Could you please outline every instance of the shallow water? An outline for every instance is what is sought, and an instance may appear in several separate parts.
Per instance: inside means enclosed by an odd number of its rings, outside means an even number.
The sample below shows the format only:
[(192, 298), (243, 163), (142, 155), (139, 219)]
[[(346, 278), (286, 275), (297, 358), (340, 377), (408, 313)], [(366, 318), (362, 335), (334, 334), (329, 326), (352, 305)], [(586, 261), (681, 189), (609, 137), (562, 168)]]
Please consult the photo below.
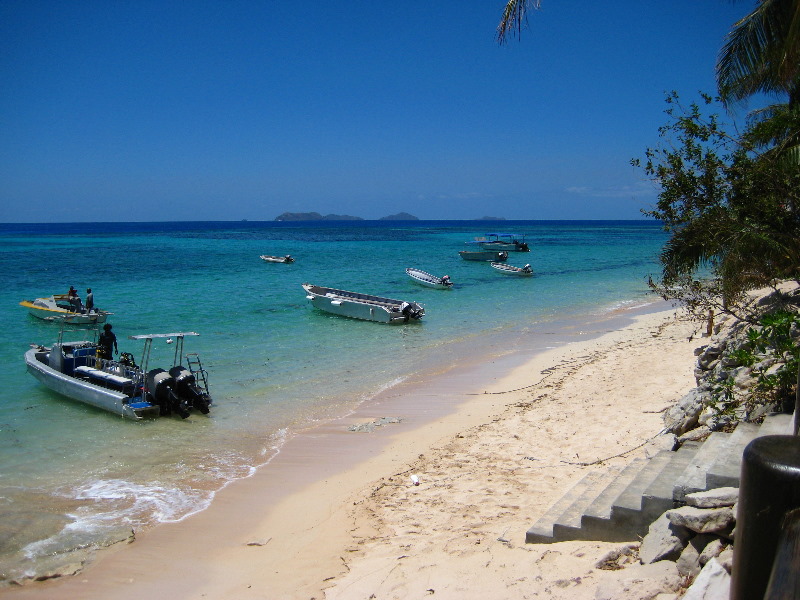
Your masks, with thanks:
[[(5, 374), (0, 405), (0, 570), (7, 578), (35, 572), (69, 560), (73, 550), (111, 542), (152, 523), (178, 520), (207, 506), (218, 488), (268, 462), (292, 431), (349, 412), (362, 401), (418, 372), (436, 372), (458, 362), (460, 356), (499, 353), (528, 344), (539, 323), (571, 323), (648, 300), (647, 275), (658, 271), (657, 256), (667, 237), (654, 222), (383, 222), (304, 223), (155, 223), (36, 225), (0, 225), (0, 263), (5, 279), (0, 305), (3, 323), (0, 363)], [(121, 349), (139, 358), (141, 347), (127, 335), (196, 330), (201, 336), (187, 339), (186, 352), (198, 352), (209, 375), (214, 404), (211, 415), (132, 422), (61, 398), (43, 387), (25, 372), (22, 356), (30, 343), (52, 344), (59, 326), (29, 317), (18, 301), (65, 291), (72, 284), (81, 292), (92, 286), (97, 306), (115, 312), (111, 318)], [(305, 282), (419, 302), (427, 308), (423, 323), (392, 326), (340, 318), (309, 308), (301, 284)], [(466, 241), (489, 230), (525, 233), (533, 252), (509, 254), (509, 265), (532, 264), (535, 277), (519, 278), (497, 272), (486, 264), (463, 261), (457, 254)], [(414, 283), (403, 270), (411, 266), (453, 279), (454, 290), (433, 290)], [(172, 346), (156, 344), (150, 366), (172, 360)], [(290, 265), (261, 262), (259, 254), (288, 254), (297, 260)]]

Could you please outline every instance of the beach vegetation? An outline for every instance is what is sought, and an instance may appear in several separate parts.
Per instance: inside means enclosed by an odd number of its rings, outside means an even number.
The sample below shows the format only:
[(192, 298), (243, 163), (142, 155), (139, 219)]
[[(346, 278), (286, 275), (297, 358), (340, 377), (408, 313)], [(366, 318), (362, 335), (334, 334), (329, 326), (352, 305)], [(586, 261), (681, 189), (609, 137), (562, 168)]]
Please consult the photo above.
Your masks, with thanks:
[(684, 107), (676, 91), (666, 96), (668, 122), (659, 129), (661, 145), (646, 150), (644, 160), (634, 159), (632, 164), (643, 169), (659, 188), (657, 205), (642, 213), (661, 221), (665, 230), (671, 234), (660, 256), (662, 271), (660, 277), (650, 279), (650, 286), (664, 298), (677, 300), (697, 315), (713, 310), (733, 313), (749, 290), (766, 286), (776, 280), (800, 278), (800, 163), (794, 157), (800, 136), (800, 107), (791, 109), (787, 105), (775, 106), (752, 117), (742, 134), (728, 133), (719, 114), (705, 114), (710, 106), (720, 103), (719, 99), (701, 93), (701, 100)]
[[(800, 278), (800, 0), (759, 0), (752, 11), (732, 26), (718, 56), (716, 69), (718, 97), (701, 94), (701, 100), (684, 107), (675, 91), (666, 96), (668, 123), (659, 129), (662, 145), (646, 150), (644, 161), (634, 160), (659, 187), (658, 202), (653, 209), (643, 211), (645, 215), (661, 220), (671, 236), (661, 255), (662, 272), (658, 280), (650, 279), (651, 286), (664, 297), (678, 300), (693, 312), (707, 314), (712, 310), (731, 312), (745, 297), (748, 290), (769, 285), (773, 280)], [(729, 133), (718, 114), (705, 114), (714, 103), (726, 110), (756, 95), (773, 96), (780, 102), (750, 112), (743, 132)]]
[(775, 407), (791, 409), (796, 401), (798, 370), (800, 366), (800, 345), (796, 342), (800, 336), (800, 316), (796, 311), (778, 310), (761, 316), (757, 324), (748, 328), (744, 337), (733, 349), (729, 348), (726, 354), (730, 363), (750, 368), (751, 385), (742, 385), (734, 372), (717, 382), (712, 391), (709, 405), (717, 418), (724, 417), (732, 418), (741, 413), (748, 415), (756, 414), (760, 407)]
[(718, 87), (722, 99), (727, 104), (743, 100), (757, 94), (788, 96), (790, 106), (797, 106), (800, 102), (800, 0), (759, 0), (754, 10), (735, 24), (728, 35), (718, 57), (716, 70)]

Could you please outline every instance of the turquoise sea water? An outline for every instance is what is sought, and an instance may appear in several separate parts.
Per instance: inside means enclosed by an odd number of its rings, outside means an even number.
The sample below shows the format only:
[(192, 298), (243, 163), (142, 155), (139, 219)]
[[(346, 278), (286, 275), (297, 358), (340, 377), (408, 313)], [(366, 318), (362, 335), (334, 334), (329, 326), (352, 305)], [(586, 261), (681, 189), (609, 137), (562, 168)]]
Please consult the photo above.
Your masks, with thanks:
[[(0, 571), (6, 579), (39, 572), (73, 560), (75, 553), (127, 537), (132, 529), (181, 519), (207, 506), (217, 489), (267, 463), (292, 431), (342, 414), (415, 372), (445, 368), (493, 339), (520, 340), (537, 324), (581, 318), (648, 301), (647, 276), (658, 271), (657, 256), (667, 238), (657, 223), (646, 221), (606, 222), (403, 222), (367, 221), (298, 223), (263, 222), (0, 225), (0, 266), (5, 284), (0, 292), (0, 363), (4, 384), (0, 390)], [(187, 339), (186, 351), (198, 352), (208, 372), (214, 404), (211, 415), (132, 422), (64, 399), (44, 388), (25, 371), (23, 355), (31, 343), (51, 345), (59, 326), (30, 317), (18, 301), (63, 292), (72, 284), (82, 293), (92, 286), (97, 306), (109, 310), (120, 348), (139, 357), (140, 345), (127, 335), (196, 330), (201, 336)], [(300, 285), (304, 282), (419, 302), (427, 309), (422, 323), (394, 326), (352, 320), (312, 310)], [(532, 264), (535, 277), (519, 278), (497, 272), (486, 264), (463, 261), (458, 254), (465, 242), (488, 231), (523, 233), (532, 248), (530, 253), (510, 253), (509, 265)], [(404, 274), (408, 266), (451, 277), (456, 287), (448, 292), (421, 287)], [(150, 366), (171, 361), (173, 347), (157, 343)], [(294, 264), (268, 264), (259, 259), (260, 253), (295, 256)]]

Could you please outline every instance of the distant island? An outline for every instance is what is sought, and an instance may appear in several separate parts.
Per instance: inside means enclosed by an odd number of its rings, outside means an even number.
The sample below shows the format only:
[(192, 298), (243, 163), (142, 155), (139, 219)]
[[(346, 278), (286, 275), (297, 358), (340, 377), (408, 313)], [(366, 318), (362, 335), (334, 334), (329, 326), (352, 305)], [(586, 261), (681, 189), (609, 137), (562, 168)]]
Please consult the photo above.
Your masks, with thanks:
[(379, 220), (393, 220), (400, 221), (419, 220), (417, 217), (405, 212), (400, 213), (380, 218)]
[[(323, 215), (317, 212), (285, 212), (273, 219), (276, 221), (361, 221), (366, 219), (357, 216), (333, 214)], [(419, 218), (406, 212), (399, 213), (383, 217), (377, 220), (386, 221), (419, 221)], [(483, 221), (506, 221), (505, 217), (483, 216), (483, 217), (466, 220)]]
[(284, 212), (273, 220), (278, 221), (317, 221), (321, 220), (328, 221), (358, 221), (363, 220), (362, 218), (353, 216), (345, 215), (329, 214), (324, 216), (317, 212), (299, 213)]
[[(316, 212), (306, 212), (300, 213), (284, 212), (273, 220), (278, 221), (358, 221), (365, 220), (360, 217), (347, 215), (329, 214), (324, 216)], [(403, 212), (381, 218), (378, 220), (419, 220), (416, 216)]]

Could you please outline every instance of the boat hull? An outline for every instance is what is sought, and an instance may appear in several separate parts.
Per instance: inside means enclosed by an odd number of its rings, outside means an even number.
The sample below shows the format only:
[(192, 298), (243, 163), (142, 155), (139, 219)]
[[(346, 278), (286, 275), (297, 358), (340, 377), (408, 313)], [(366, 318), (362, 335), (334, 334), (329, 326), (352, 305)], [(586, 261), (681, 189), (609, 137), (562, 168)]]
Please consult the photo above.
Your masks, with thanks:
[(86, 313), (73, 312), (56, 306), (39, 306), (33, 301), (26, 300), (19, 303), (26, 308), (32, 316), (43, 320), (65, 322), (75, 324), (85, 324), (104, 323), (109, 313), (105, 311), (94, 311)]
[(362, 320), (393, 324), (401, 324), (419, 320), (425, 310), (414, 303), (409, 303), (419, 308), (420, 314), (415, 318), (402, 313), (400, 308), (407, 303), (398, 300), (321, 287), (303, 283), (309, 302), (316, 308), (337, 315)]
[(528, 270), (501, 263), (491, 263), (491, 266), (500, 272), (507, 274), (526, 277), (529, 277), (533, 275), (533, 272)]
[(407, 268), (406, 271), (410, 278), (417, 283), (424, 286), (436, 289), (450, 289), (453, 287), (453, 283), (444, 283), (442, 279), (431, 274), (417, 269)]
[(37, 357), (37, 349), (33, 348), (25, 353), (26, 366), (29, 373), (45, 386), (57, 393), (72, 400), (96, 407), (128, 419), (139, 420), (150, 414), (157, 416), (159, 409), (153, 404), (136, 409), (130, 405), (131, 397), (124, 393), (102, 387), (57, 371), (41, 361)]
[(461, 258), (468, 261), (501, 262), (507, 260), (508, 256), (506, 251), (458, 251)]
[(485, 250), (512, 252), (530, 252), (529, 247), (525, 244), (494, 242), (483, 242), (478, 244)]
[(285, 263), (287, 264), (295, 262), (293, 258), (284, 256), (284, 257), (264, 255), (259, 256), (263, 261), (267, 262), (278, 263)]

